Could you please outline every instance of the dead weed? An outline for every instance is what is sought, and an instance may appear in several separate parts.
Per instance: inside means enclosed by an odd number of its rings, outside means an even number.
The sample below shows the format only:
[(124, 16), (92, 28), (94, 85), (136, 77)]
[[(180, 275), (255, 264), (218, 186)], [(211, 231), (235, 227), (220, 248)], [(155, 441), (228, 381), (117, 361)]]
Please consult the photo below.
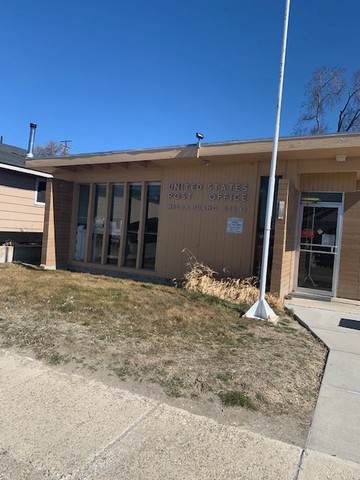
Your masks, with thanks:
[[(246, 306), (251, 306), (258, 300), (259, 296), (258, 280), (257, 277), (249, 277), (244, 279), (224, 278), (219, 278), (219, 274), (207, 266), (197, 260), (192, 253), (188, 251), (183, 251), (188, 255), (187, 271), (184, 277), (183, 288), (190, 291), (197, 292), (233, 302)], [(284, 306), (282, 301), (278, 296), (268, 293), (265, 297), (270, 306), (280, 312), (283, 311)]]

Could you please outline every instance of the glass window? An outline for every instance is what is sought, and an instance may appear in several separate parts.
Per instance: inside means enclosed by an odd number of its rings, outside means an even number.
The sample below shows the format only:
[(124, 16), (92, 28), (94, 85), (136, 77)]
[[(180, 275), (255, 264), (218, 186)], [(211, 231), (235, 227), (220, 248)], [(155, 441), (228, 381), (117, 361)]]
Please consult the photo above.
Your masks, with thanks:
[(303, 217), (301, 229), (300, 252), (298, 278), (298, 286), (302, 287), (327, 291), (332, 291), (333, 285), (334, 266), (336, 253), (339, 207), (315, 206), (311, 206), (303, 205)]
[(90, 186), (85, 184), (79, 185), (79, 194), (78, 211), (76, 231), (76, 237), (75, 246), (74, 259), (78, 261), (82, 261), (84, 260), (86, 240), (87, 224), (88, 215), (89, 199)]
[[(263, 246), (267, 200), (269, 181), (269, 177), (261, 177), (260, 191), (256, 234), (255, 245), (255, 254), (253, 274), (259, 278), (261, 271), (261, 267)], [(275, 180), (274, 199), (271, 226), (269, 247), (269, 253), (267, 275), (267, 288), (269, 288), (273, 253), (276, 215), (276, 211), (278, 187), (278, 182), (281, 177), (276, 175)]]
[(91, 258), (91, 262), (97, 263), (101, 263), (102, 253), (102, 249), (104, 237), (104, 232), (106, 212), (106, 184), (97, 184), (95, 188), (94, 208), (93, 213), (93, 224), (92, 239)]
[(141, 204), (142, 186), (139, 184), (131, 184), (129, 187), (129, 201), (128, 208), (127, 231), (126, 239), (125, 260), (124, 265), (130, 267), (136, 268), (138, 247), (138, 235), (140, 226), (141, 214)]
[(160, 193), (160, 184), (148, 184), (147, 186), (146, 205), (145, 216), (144, 237), (143, 248), (142, 267), (146, 269), (155, 269), (155, 262), (157, 239), (159, 213)]
[(44, 180), (37, 179), (36, 184), (36, 196), (35, 203), (44, 205), (45, 204), (46, 192), (46, 181)]
[[(79, 199), (76, 230), (76, 237), (74, 257), (75, 261), (85, 261), (116, 266), (154, 270), (156, 254), (161, 187), (160, 183), (150, 182), (145, 184), (141, 183), (121, 183), (89, 185), (85, 184), (79, 185)], [(93, 197), (90, 208), (90, 198), (93, 192)], [(88, 217), (91, 218), (91, 227), (88, 223)]]
[(342, 203), (342, 193), (328, 192), (302, 192), (301, 195), (301, 202), (308, 203), (326, 202), (337, 203)]
[(124, 184), (113, 184), (111, 187), (111, 200), (109, 222), (108, 247), (107, 248), (107, 257), (106, 259), (108, 264), (118, 265), (119, 252), (121, 240), (121, 232), (123, 220), (124, 204)]

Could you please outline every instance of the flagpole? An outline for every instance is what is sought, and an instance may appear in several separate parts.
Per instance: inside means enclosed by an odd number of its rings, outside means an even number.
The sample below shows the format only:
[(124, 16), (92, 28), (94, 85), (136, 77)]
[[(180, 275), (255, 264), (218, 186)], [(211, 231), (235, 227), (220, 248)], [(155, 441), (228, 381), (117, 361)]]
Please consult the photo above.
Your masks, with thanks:
[(278, 147), (280, 124), (281, 110), (284, 76), (286, 52), (289, 19), (290, 5), (290, 0), (286, 0), (283, 36), (280, 69), (278, 96), (274, 137), (269, 180), (264, 234), (263, 251), (260, 279), (260, 292), (258, 301), (245, 313), (245, 317), (257, 318), (265, 320), (270, 319), (275, 319), (277, 316), (266, 301), (265, 296), (266, 282), (267, 276), (271, 226), (272, 213), (274, 205), (275, 177), (276, 169)]

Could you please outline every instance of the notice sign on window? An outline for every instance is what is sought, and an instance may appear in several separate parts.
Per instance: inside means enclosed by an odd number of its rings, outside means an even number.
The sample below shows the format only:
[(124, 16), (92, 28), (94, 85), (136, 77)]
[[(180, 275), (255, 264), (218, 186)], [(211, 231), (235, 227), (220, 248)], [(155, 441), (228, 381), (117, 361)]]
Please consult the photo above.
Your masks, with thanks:
[(244, 223), (243, 218), (237, 217), (228, 217), (227, 220), (227, 233), (243, 234), (243, 224)]

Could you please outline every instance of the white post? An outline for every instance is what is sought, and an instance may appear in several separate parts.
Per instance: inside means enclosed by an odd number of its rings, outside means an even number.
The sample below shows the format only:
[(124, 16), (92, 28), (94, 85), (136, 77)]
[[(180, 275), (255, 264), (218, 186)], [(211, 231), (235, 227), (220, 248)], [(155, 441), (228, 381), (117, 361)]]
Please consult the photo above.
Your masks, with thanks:
[(245, 313), (245, 317), (257, 318), (266, 320), (276, 318), (276, 315), (266, 301), (265, 296), (270, 240), (271, 223), (274, 200), (275, 180), (279, 136), (282, 96), (284, 76), (287, 38), (290, 6), (290, 0), (286, 0), (285, 14), (283, 36), (280, 70), (278, 97), (275, 128), (269, 181), (265, 222), (263, 251), (260, 280), (260, 291), (259, 300)]

